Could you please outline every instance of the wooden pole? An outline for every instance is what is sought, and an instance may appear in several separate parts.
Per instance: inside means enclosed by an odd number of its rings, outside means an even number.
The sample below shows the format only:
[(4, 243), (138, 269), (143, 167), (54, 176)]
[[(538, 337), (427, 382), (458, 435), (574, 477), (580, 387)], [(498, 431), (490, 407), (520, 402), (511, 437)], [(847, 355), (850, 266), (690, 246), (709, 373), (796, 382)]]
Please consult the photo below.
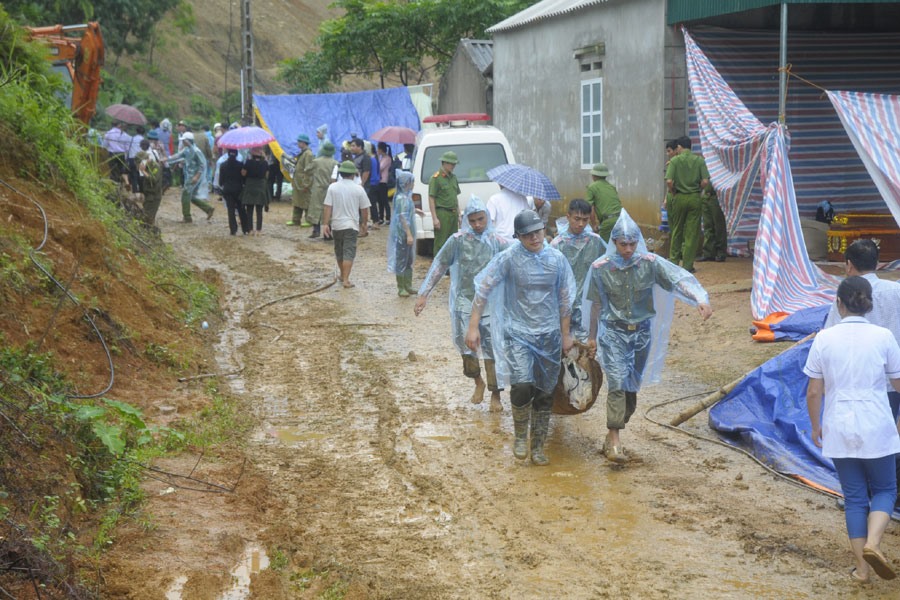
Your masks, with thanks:
[[(673, 426), (678, 426), (691, 418), (700, 412), (711, 407), (724, 398), (740, 383), (750, 374), (746, 373), (703, 399), (698, 403), (686, 409), (675, 417), (669, 424)], [(813, 332), (791, 346), (779, 354), (780, 355), (813, 338), (817, 332)]]

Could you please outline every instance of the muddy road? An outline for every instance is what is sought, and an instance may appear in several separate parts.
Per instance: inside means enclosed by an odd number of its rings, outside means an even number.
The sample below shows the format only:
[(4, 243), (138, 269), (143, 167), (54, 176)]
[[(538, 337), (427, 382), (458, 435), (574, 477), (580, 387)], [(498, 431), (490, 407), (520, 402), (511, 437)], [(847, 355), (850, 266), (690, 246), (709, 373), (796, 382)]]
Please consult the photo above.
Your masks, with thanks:
[[(351, 290), (333, 284), (335, 271), (331, 244), (308, 238), (310, 229), (287, 227), (289, 203), (273, 203), (260, 237), (230, 237), (221, 202), (212, 221), (183, 225), (175, 197), (167, 195), (158, 220), (164, 237), (182, 258), (202, 270), (214, 269), (223, 282), (224, 319), (209, 319), (219, 372), (243, 371), (219, 381), (219, 389), (238, 396), (259, 422), (247, 444), (248, 474), (232, 499), (157, 493), (150, 509), (162, 522), (144, 556), (152, 556), (160, 594), (129, 597), (202, 598), (319, 597), (324, 591), (296, 573), (329, 573), (342, 598), (767, 598), (898, 597), (896, 581), (855, 586), (848, 575), (851, 563), (842, 515), (832, 499), (781, 480), (737, 452), (652, 423), (643, 414), (653, 404), (699, 395), (727, 382), (765, 353), (747, 337), (749, 260), (701, 266), (699, 277), (711, 290), (716, 315), (703, 325), (692, 311), (680, 308), (672, 358), (662, 383), (640, 393), (638, 413), (622, 439), (636, 460), (624, 468), (612, 468), (599, 452), (606, 427), (602, 402), (582, 416), (553, 417), (547, 445), (551, 466), (542, 468), (514, 459), (508, 393), (499, 414), (469, 402), (472, 388), (449, 337), (446, 280), (439, 285), (422, 317), (413, 317), (414, 298), (397, 298), (393, 277), (385, 271), (386, 227), (361, 240)], [(203, 572), (224, 571), (249, 545), (259, 544), (264, 561), (257, 556), (251, 585), (228, 593), (225, 576), (203, 585)], [(658, 407), (649, 416), (666, 422), (697, 398)], [(890, 528), (883, 545), (889, 556), (900, 556), (896, 525)], [(704, 413), (683, 427), (694, 434), (709, 435)], [(266, 568), (276, 547), (287, 561), (277, 574)], [(413, 284), (418, 287), (429, 263), (419, 258)], [(235, 465), (220, 467), (234, 475)]]

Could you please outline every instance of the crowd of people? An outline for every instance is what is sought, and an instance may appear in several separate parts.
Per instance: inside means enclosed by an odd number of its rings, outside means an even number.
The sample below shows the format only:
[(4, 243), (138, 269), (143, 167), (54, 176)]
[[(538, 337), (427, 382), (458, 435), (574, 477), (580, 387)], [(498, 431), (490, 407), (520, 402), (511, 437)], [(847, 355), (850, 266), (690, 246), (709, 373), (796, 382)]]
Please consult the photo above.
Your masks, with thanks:
[[(417, 291), (413, 285), (417, 214), (425, 216), (412, 199), (411, 144), (395, 157), (386, 143), (372, 145), (355, 136), (337, 148), (328, 137), (327, 125), (317, 128), (318, 152), (314, 156), (308, 134), (297, 136), (298, 154), (281, 163), (263, 146), (244, 151), (221, 148), (222, 124), (195, 133), (181, 120), (173, 133), (166, 119), (147, 130), (115, 123), (102, 140), (110, 154), (111, 177), (143, 195), (144, 220), (152, 225), (165, 188), (180, 184), (183, 221), (192, 222), (192, 206), (213, 217), (209, 194), (216, 190), (225, 202), (230, 234), (258, 235), (270, 201), (280, 197), (282, 164), (290, 166), (292, 214), (288, 226), (311, 226), (310, 237), (332, 242), (341, 285), (349, 289), (359, 239), (387, 225), (387, 271), (394, 275), (399, 298), (418, 296), (412, 311), (419, 316), (445, 275), (449, 275), (450, 331), (466, 377), (474, 381), (471, 403), (478, 404), (489, 390), (491, 411), (502, 411), (501, 393), (508, 385), (514, 432), (513, 455), (537, 465), (549, 464), (545, 446), (563, 356), (577, 343), (602, 365), (607, 383), (605, 457), (616, 464), (629, 461), (621, 436), (635, 409), (642, 382), (656, 378), (662, 367), (670, 324), (655, 322), (676, 298), (695, 306), (703, 321), (713, 314), (708, 295), (694, 275), (696, 262), (727, 260), (726, 220), (705, 162), (685, 136), (667, 143), (665, 208), (672, 234), (668, 260), (648, 250), (640, 228), (622, 205), (606, 164), (593, 165), (584, 198), (570, 200), (556, 236), (548, 235), (549, 203), (503, 188), (485, 201), (472, 195), (460, 214), (460, 186), (453, 172), (460, 160), (452, 150), (441, 155), (439, 168), (429, 179), (427, 200), (434, 227), (434, 260)], [(845, 251), (847, 278), (840, 284), (832, 311), (812, 346), (803, 372), (809, 377), (807, 396), (812, 441), (835, 465), (845, 498), (846, 525), (855, 562), (850, 577), (857, 582), (869, 581), (871, 571), (883, 578), (896, 577), (879, 544), (897, 502), (900, 444), (900, 284), (877, 278), (878, 248), (872, 240), (858, 240)]]
[[(712, 314), (707, 294), (691, 271), (648, 251), (640, 229), (622, 206), (605, 164), (594, 165), (585, 198), (569, 201), (565, 222), (555, 237), (547, 236), (548, 204), (503, 187), (486, 201), (472, 196), (460, 217), (458, 213), (460, 188), (453, 172), (460, 159), (452, 152), (446, 152), (430, 181), (428, 196), (435, 232), (435, 258), (419, 290), (414, 312), (418, 317), (426, 307), (429, 296), (446, 273), (450, 275), (449, 308), (452, 338), (462, 358), (464, 376), (475, 381), (471, 402), (481, 403), (486, 388), (491, 391), (491, 411), (501, 411), (500, 391), (509, 385), (514, 427), (513, 455), (541, 466), (550, 463), (544, 445), (549, 425), (553, 395), (559, 381), (562, 356), (578, 342), (603, 365), (608, 384), (606, 415), (608, 433), (601, 452), (615, 464), (628, 461), (620, 435), (636, 408), (638, 392), (648, 371), (655, 377), (662, 362), (666, 339), (651, 340), (651, 324), (657, 313), (653, 292), (666, 303), (678, 298), (695, 306), (704, 321)], [(680, 186), (694, 173), (677, 173), (673, 176)], [(656, 326), (657, 337), (665, 338), (668, 328)], [(694, 182), (698, 190), (709, 182), (698, 180)]]

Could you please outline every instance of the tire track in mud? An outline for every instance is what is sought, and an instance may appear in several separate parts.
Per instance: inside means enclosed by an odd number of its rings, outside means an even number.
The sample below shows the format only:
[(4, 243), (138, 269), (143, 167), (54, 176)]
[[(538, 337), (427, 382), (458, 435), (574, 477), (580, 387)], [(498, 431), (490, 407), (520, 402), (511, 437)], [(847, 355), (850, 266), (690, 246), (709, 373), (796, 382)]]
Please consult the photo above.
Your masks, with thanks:
[[(261, 415), (269, 427), (261, 441), (261, 464), (277, 465), (275, 484), (294, 497), (295, 522), (308, 523), (314, 517), (319, 523), (316, 529), (303, 529), (319, 538), (339, 540), (335, 544), (319, 545), (318, 554), (332, 560), (365, 543), (381, 550), (364, 562), (398, 565), (401, 572), (426, 557), (442, 554), (440, 523), (450, 518), (444, 506), (454, 514), (466, 510), (445, 494), (445, 472), (438, 478), (418, 456), (425, 454), (426, 444), (415, 440), (414, 425), (402, 424), (394, 378), (387, 375), (403, 357), (377, 355), (380, 337), (385, 336), (390, 327), (353, 319), (345, 307), (315, 296), (262, 309), (239, 322), (252, 335), (240, 351), (247, 369), (243, 378), (248, 392), (262, 395)], [(357, 453), (366, 454), (359, 434), (370, 429), (363, 423), (375, 417), (371, 437), (375, 461), (358, 459), (356, 469), (341, 461), (338, 477), (328, 466), (335, 459), (307, 446), (309, 457), (297, 460), (295, 448), (272, 442), (269, 437), (306, 422), (306, 428), (295, 437), (301, 437), (316, 428), (325, 428), (327, 437), (336, 434), (328, 421), (349, 421), (333, 447), (355, 447)], [(285, 265), (249, 251), (228, 266), (236, 279), (248, 274), (267, 282), (287, 280)], [(388, 576), (385, 590), (417, 596), (452, 596), (452, 584), (440, 584), (435, 577), (424, 583), (411, 576), (407, 588), (400, 577)], [(239, 288), (245, 308), (264, 301), (260, 294), (278, 295), (293, 292), (282, 285), (265, 284), (251, 290), (235, 280), (231, 289)], [(321, 502), (308, 503), (292, 484), (305, 471), (318, 481), (309, 491), (317, 497), (329, 493), (339, 498), (330, 512)], [(389, 525), (400, 525), (402, 532), (392, 531), (390, 541), (364, 533), (368, 527), (366, 514), (379, 515)], [(261, 322), (282, 332), (278, 344), (269, 344), (258, 328)], [(371, 483), (379, 481), (389, 501), (371, 502)], [(291, 372), (292, 386), (279, 383), (278, 372)], [(381, 588), (384, 575), (368, 576), (359, 574), (372, 581), (375, 589)], [(476, 504), (484, 505), (485, 492), (474, 494)], [(471, 481), (450, 486), (472, 490)], [(448, 421), (442, 416), (438, 420), (432, 410), (426, 411), (431, 420)], [(348, 561), (359, 560), (351, 551)], [(220, 249), (213, 244), (214, 254), (221, 255)], [(291, 327), (291, 322), (301, 323), (304, 327)], [(311, 478), (306, 478), (301, 485), (308, 486)]]
[[(384, 231), (361, 241), (352, 291), (334, 287), (317, 294), (275, 304), (246, 317), (243, 313), (271, 299), (317, 287), (333, 275), (331, 246), (300, 238), (307, 232), (280, 228), (261, 238), (232, 239), (196, 227), (197, 241), (177, 233), (197, 265), (218, 270), (227, 284), (236, 349), (230, 349), (246, 367), (241, 379), (231, 384), (263, 422), (248, 451), (258, 468), (270, 474), (271, 511), (259, 526), (261, 540), (288, 553), (295, 566), (328, 569), (352, 577), (369, 598), (589, 598), (636, 597), (799, 598), (850, 591), (840, 566), (847, 559), (838, 532), (842, 518), (824, 499), (785, 488), (726, 450), (707, 447), (639, 420), (630, 424), (626, 443), (644, 462), (622, 471), (610, 469), (597, 453), (604, 429), (602, 411), (552, 420), (549, 440), (550, 468), (540, 469), (516, 461), (510, 456), (511, 428), (507, 393), (503, 395), (505, 412), (497, 416), (467, 402), (471, 383), (462, 376), (457, 354), (449, 340), (444, 282), (438, 287), (422, 317), (412, 318), (413, 301), (396, 298), (392, 276), (384, 272)], [(703, 388), (684, 376), (669, 374), (666, 383), (641, 393), (641, 408)], [(773, 519), (765, 504), (784, 515)], [(420, 278), (427, 264), (421, 260), (416, 269)], [(734, 485), (736, 469), (743, 475), (740, 485)]]

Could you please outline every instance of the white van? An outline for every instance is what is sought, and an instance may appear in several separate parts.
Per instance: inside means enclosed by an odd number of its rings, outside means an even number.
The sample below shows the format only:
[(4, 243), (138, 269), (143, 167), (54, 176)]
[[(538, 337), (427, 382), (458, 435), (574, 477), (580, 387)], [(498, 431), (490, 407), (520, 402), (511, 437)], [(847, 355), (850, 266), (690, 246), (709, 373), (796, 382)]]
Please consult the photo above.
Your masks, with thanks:
[(432, 255), (434, 231), (428, 198), (428, 188), (431, 177), (440, 169), (440, 157), (447, 151), (456, 152), (459, 162), (453, 172), (457, 177), (461, 191), (458, 197), (461, 214), (473, 193), (485, 202), (501, 188), (487, 178), (487, 171), (499, 165), (515, 163), (509, 143), (505, 135), (495, 127), (474, 124), (478, 121), (488, 120), (488, 116), (480, 114), (452, 114), (427, 117), (423, 123), (435, 123), (437, 127), (421, 130), (418, 135), (412, 170), (414, 176), (413, 199), (416, 206), (424, 211), (425, 217), (416, 216), (417, 252), (422, 255)]

